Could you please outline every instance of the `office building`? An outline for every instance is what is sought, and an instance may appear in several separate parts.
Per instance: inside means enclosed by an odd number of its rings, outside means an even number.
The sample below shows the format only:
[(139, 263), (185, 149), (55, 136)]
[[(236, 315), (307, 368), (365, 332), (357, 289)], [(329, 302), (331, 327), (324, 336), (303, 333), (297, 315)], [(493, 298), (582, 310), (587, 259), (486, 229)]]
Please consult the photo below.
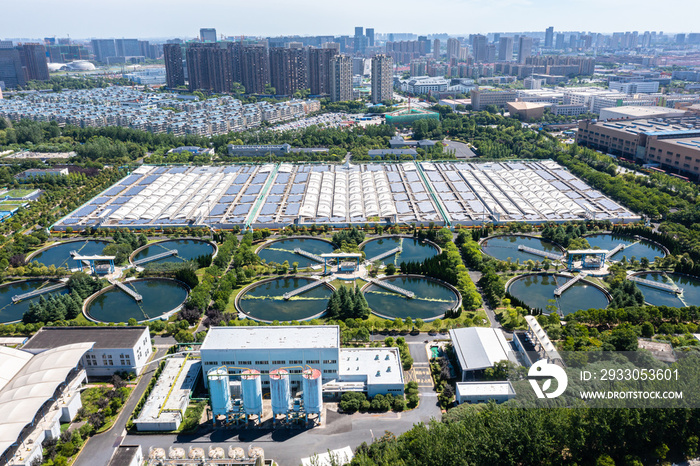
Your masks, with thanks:
[(352, 57), (345, 55), (336, 55), (331, 59), (330, 72), (330, 92), (332, 101), (348, 101), (353, 99), (352, 73), (353, 69), (353, 61)]
[(563, 50), (565, 46), (565, 37), (563, 33), (557, 33), (556, 36), (555, 49), (559, 50)]
[(32, 80), (49, 81), (49, 73), (46, 58), (46, 50), (43, 44), (24, 44), (20, 47), (20, 56), (26, 80), (30, 81)]
[(95, 60), (102, 63), (108, 63), (109, 58), (116, 57), (117, 55), (115, 43), (114, 39), (93, 39), (91, 42), (93, 52), (95, 56)]
[(115, 41), (116, 56), (121, 57), (125, 57), (146, 56), (141, 53), (141, 48), (138, 39), (116, 39)]
[(545, 37), (544, 46), (547, 47), (553, 47), (554, 43), (554, 28), (550, 26), (546, 29), (545, 33)]
[(433, 52), (433, 57), (435, 60), (439, 60), (440, 56), (440, 52), (441, 44), (440, 39), (434, 39), (433, 43), (433, 47), (432, 54)]
[(163, 44), (163, 52), (166, 74), (166, 83), (168, 88), (174, 88), (185, 85), (182, 49), (181, 45), (177, 44)]
[(309, 87), (311, 95), (327, 95), (331, 93), (331, 70), (332, 60), (338, 53), (338, 48), (311, 48), (308, 52), (308, 57)]
[(375, 33), (374, 28), (366, 28), (365, 33), (369, 47), (374, 47), (375, 45)]
[(391, 58), (386, 55), (381, 55), (381, 54), (372, 58), (371, 96), (372, 98), (372, 102), (376, 104), (385, 100), (390, 100), (393, 95), (393, 62)]
[(626, 94), (649, 93), (656, 93), (659, 89), (659, 81), (628, 82), (612, 81), (609, 84), (609, 89), (621, 92)]
[(20, 55), (20, 51), (16, 48), (7, 48), (3, 49), (0, 49), (0, 81), (4, 82), (6, 88), (13, 88), (26, 85), (26, 79), (24, 70), (22, 66), (22, 60)]
[(270, 84), (270, 68), (269, 57), (267, 49), (264, 44), (247, 44), (242, 47), (241, 52), (240, 66), (241, 74), (241, 81), (246, 90), (246, 93), (253, 94), (261, 94), (265, 92), (266, 85)]
[(499, 54), (498, 58), (500, 61), (504, 61), (508, 62), (512, 61), (513, 57), (513, 37), (501, 37), (499, 40)]
[(364, 54), (366, 50), (367, 44), (367, 37), (363, 34), (364, 27), (355, 27), (354, 42), (354, 50), (356, 54)]
[(403, 373), (397, 348), (340, 348), (340, 332), (338, 326), (324, 325), (306, 325), (300, 326), (232, 327), (214, 327), (210, 329), (200, 349), (202, 368), (205, 373), (214, 368), (229, 366), (229, 374), (240, 374), (242, 368), (260, 370), (263, 388), (270, 388), (269, 371), (283, 367), (289, 368), (291, 387), (300, 389), (302, 368), (308, 366), (321, 372), (324, 392), (343, 392), (351, 387), (366, 392), (370, 397), (379, 394), (403, 394)]
[(480, 111), (491, 105), (494, 105), (499, 108), (505, 108), (507, 103), (516, 101), (517, 95), (517, 91), (504, 89), (481, 87), (471, 91), (472, 106), (474, 111)]
[(459, 40), (455, 38), (449, 38), (447, 42), (447, 59), (449, 60), (453, 58), (459, 59), (461, 54), (461, 46)]
[(522, 36), (519, 38), (518, 61), (521, 64), (525, 64), (527, 58), (532, 56), (533, 46), (533, 39), (530, 37)]
[(216, 29), (214, 28), (200, 28), (200, 41), (203, 42), (216, 42), (217, 40)]
[(88, 342), (94, 342), (92, 348), (82, 357), (81, 362), (86, 371), (88, 377), (111, 377), (114, 373), (124, 371), (139, 375), (143, 370), (152, 353), (152, 344), (148, 326), (135, 326), (133, 327), (43, 327), (24, 345), (23, 350), (36, 354), (68, 344), (78, 344)]
[(225, 43), (190, 43), (187, 48), (186, 53), (189, 88), (191, 91), (196, 90), (205, 90), (215, 92), (226, 93), (231, 91), (233, 80), (233, 69), (231, 61), (231, 57)]
[(478, 34), (473, 36), (472, 41), (472, 52), (475, 63), (487, 62), (487, 45), (488, 41), (486, 36)]
[(270, 49), (269, 57), (270, 63), (271, 84), (275, 89), (276, 95), (291, 95), (299, 90), (307, 88), (307, 61), (305, 51), (300, 48), (281, 48), (275, 47)]

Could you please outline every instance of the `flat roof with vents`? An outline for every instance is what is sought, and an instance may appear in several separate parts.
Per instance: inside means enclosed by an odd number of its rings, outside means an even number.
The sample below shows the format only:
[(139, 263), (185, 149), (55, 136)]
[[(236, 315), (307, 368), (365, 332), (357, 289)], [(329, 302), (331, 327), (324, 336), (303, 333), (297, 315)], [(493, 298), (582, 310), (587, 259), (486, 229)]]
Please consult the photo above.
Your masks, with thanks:
[(340, 348), (340, 335), (338, 326), (321, 326), (306, 325), (302, 326), (276, 326), (254, 327), (211, 327), (199, 351), (226, 349), (283, 349), (318, 348)]

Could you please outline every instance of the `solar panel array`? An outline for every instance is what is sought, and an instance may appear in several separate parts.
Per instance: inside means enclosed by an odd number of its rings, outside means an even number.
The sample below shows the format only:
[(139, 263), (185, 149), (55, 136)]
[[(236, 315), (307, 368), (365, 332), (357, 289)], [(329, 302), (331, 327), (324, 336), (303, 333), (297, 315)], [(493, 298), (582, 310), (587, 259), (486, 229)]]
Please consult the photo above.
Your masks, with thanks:
[(373, 223), (461, 224), (472, 225), (493, 221), (556, 222), (586, 219), (609, 220), (619, 222), (637, 221), (639, 217), (589, 186), (553, 160), (489, 163), (386, 163), (350, 165), (314, 164), (277, 164), (188, 167), (166, 167), (142, 166), (57, 223), (54, 228), (98, 226), (147, 228), (152, 227), (209, 225), (218, 229), (236, 226), (280, 227), (294, 223), (343, 225)]

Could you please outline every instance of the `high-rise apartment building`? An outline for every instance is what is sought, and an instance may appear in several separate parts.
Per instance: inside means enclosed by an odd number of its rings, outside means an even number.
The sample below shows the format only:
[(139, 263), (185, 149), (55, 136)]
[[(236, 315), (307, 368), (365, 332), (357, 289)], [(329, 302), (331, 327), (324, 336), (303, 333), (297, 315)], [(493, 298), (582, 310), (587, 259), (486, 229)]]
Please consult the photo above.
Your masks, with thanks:
[(551, 47), (555, 44), (553, 44), (554, 40), (554, 28), (550, 26), (546, 29), (545, 33), (545, 37), (544, 46), (547, 47)]
[(372, 58), (371, 96), (372, 98), (372, 102), (376, 104), (385, 100), (390, 100), (393, 95), (393, 60), (387, 55), (380, 54)]
[(563, 50), (564, 48), (565, 41), (565, 37), (563, 33), (556, 33), (555, 49), (559, 50)]
[(532, 56), (533, 42), (532, 37), (520, 36), (519, 41), (518, 62), (521, 64), (525, 64), (527, 58)]
[(114, 39), (93, 39), (91, 42), (92, 47), (95, 58), (98, 62), (107, 63), (109, 58), (118, 56), (117, 55)]
[(487, 51), (486, 48), (488, 42), (487, 37), (483, 35), (477, 34), (472, 37), (472, 52), (475, 63), (483, 62), (487, 61), (486, 58)]
[(493, 44), (488, 44), (487, 43), (485, 51), (486, 50), (485, 58), (483, 61), (487, 63), (494, 63), (496, 60), (496, 46)]
[(499, 40), (499, 57), (498, 57), (500, 61), (512, 61), (513, 57), (513, 37), (501, 37)]
[(441, 44), (440, 39), (435, 38), (433, 42), (433, 51), (432, 51), (434, 60), (438, 60), (440, 57), (440, 52)]
[(214, 28), (200, 28), (200, 41), (203, 42), (216, 42), (217, 40), (216, 29)]
[(233, 70), (230, 53), (229, 53), (225, 43), (189, 43), (186, 52), (189, 87), (190, 90), (208, 90), (214, 92), (226, 93), (231, 91), (233, 80)]
[(247, 93), (253, 93), (260, 94), (264, 93), (266, 85), (270, 84), (270, 65), (267, 47), (263, 44), (247, 44), (241, 47), (240, 59), (241, 81)]
[(459, 40), (455, 38), (449, 38), (447, 42), (447, 60), (454, 58), (459, 59), (460, 55), (461, 47)]
[(352, 84), (353, 58), (347, 55), (337, 55), (331, 58), (330, 67), (330, 92), (332, 101), (348, 101), (353, 99), (353, 89)]
[(307, 88), (307, 63), (305, 51), (299, 48), (286, 48), (276, 47), (270, 49), (269, 57), (270, 65), (271, 83), (278, 95), (291, 95), (299, 90)]
[(43, 44), (23, 44), (20, 48), (20, 57), (26, 80), (31, 81), (29, 80), (49, 81), (49, 74), (46, 56), (46, 50)]
[(166, 83), (168, 88), (176, 88), (185, 84), (182, 49), (181, 45), (177, 44), (163, 44), (163, 51), (166, 73)]
[(141, 56), (141, 50), (138, 39), (116, 39), (115, 41), (116, 56), (121, 57), (132, 57)]
[(308, 56), (309, 88), (312, 95), (323, 95), (330, 94), (331, 90), (331, 61), (334, 56), (338, 54), (337, 48), (310, 48)]
[(24, 71), (22, 67), (22, 63), (20, 55), (20, 51), (16, 48), (2, 48), (0, 51), (0, 81), (4, 81), (6, 88), (12, 88), (26, 85), (26, 80)]

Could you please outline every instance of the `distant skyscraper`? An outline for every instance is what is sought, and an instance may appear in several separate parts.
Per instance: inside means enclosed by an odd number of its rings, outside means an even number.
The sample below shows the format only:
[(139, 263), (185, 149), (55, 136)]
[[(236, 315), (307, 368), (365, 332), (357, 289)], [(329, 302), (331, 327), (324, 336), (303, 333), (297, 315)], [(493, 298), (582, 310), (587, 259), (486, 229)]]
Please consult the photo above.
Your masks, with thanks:
[(359, 53), (363, 54), (365, 53), (366, 45), (367, 38), (363, 35), (363, 27), (355, 27), (354, 44), (354, 49), (355, 53)]
[(435, 38), (433, 42), (433, 51), (432, 51), (434, 60), (438, 60), (440, 57), (440, 52), (441, 44), (440, 39)]
[(188, 76), (190, 90), (209, 90), (215, 92), (227, 93), (231, 92), (233, 80), (233, 67), (231, 61), (231, 56), (225, 44), (209, 43), (189, 43), (186, 52)]
[(512, 61), (513, 57), (513, 37), (501, 37), (499, 41), (499, 61)]
[(185, 84), (183, 65), (182, 47), (178, 44), (163, 44), (163, 51), (166, 73), (166, 82), (168, 88), (174, 88)]
[(352, 84), (353, 58), (346, 55), (336, 55), (331, 59), (330, 80), (330, 92), (332, 101), (347, 101), (353, 99), (353, 89)]
[(240, 66), (242, 83), (246, 90), (246, 93), (253, 93), (262, 94), (266, 85), (270, 83), (270, 68), (268, 52), (266, 46), (262, 44), (243, 45), (241, 52)]
[(334, 56), (338, 54), (337, 48), (313, 48), (309, 50), (308, 72), (309, 70), (309, 88), (312, 95), (321, 95), (330, 94), (331, 88), (331, 61)]
[(6, 87), (9, 88), (26, 85), (26, 81), (19, 50), (15, 48), (2, 48), (0, 51), (0, 81), (4, 81)]
[(352, 70), (352, 74), (355, 75), (364, 75), (365, 65), (365, 59), (360, 57), (353, 57), (352, 64), (353, 62)]
[(555, 49), (561, 50), (564, 49), (565, 39), (565, 37), (563, 33), (556, 33)]
[(203, 42), (216, 42), (217, 40), (216, 29), (214, 28), (201, 28), (200, 31), (200, 40)]
[(494, 44), (487, 44), (485, 50), (486, 50), (485, 55), (485, 57), (483, 61), (487, 63), (494, 63), (496, 60), (496, 45)]
[(286, 48), (276, 47), (270, 49), (269, 59), (270, 63), (271, 84), (275, 88), (277, 95), (291, 95), (299, 90), (307, 88), (307, 63), (305, 50), (296, 48)]
[(113, 39), (93, 39), (91, 43), (95, 57), (98, 62), (107, 63), (109, 58), (117, 56), (115, 42)]
[(121, 57), (133, 57), (142, 55), (141, 52), (138, 39), (115, 39), (116, 56)]
[(459, 59), (460, 55), (461, 46), (459, 40), (455, 38), (449, 38), (447, 42), (447, 59), (455, 58)]
[(428, 36), (419, 36), (418, 39), (420, 51), (421, 56), (422, 55), (427, 55), (431, 53), (431, 44), (427, 37)]
[(552, 27), (548, 27), (545, 32), (545, 39), (544, 46), (547, 47), (551, 47), (553, 46), (554, 32), (554, 28)]
[(368, 46), (373, 47), (375, 46), (375, 39), (374, 35), (375, 33), (374, 28), (367, 28), (365, 34), (368, 42)]
[(24, 69), (26, 79), (30, 80), (49, 81), (49, 76), (48, 67), (46, 57), (46, 50), (43, 44), (25, 44), (21, 46), (20, 51), (21, 62)]
[(487, 49), (486, 51), (487, 41), (487, 37), (483, 35), (477, 34), (472, 37), (472, 51), (475, 63), (488, 61), (486, 59)]
[(532, 37), (521, 36), (519, 39), (519, 43), (518, 62), (521, 64), (525, 64), (528, 57), (532, 56), (533, 42)]
[(382, 101), (391, 99), (393, 95), (393, 62), (392, 58), (386, 55), (381, 54), (372, 58), (371, 96), (372, 98), (372, 102), (376, 104)]

